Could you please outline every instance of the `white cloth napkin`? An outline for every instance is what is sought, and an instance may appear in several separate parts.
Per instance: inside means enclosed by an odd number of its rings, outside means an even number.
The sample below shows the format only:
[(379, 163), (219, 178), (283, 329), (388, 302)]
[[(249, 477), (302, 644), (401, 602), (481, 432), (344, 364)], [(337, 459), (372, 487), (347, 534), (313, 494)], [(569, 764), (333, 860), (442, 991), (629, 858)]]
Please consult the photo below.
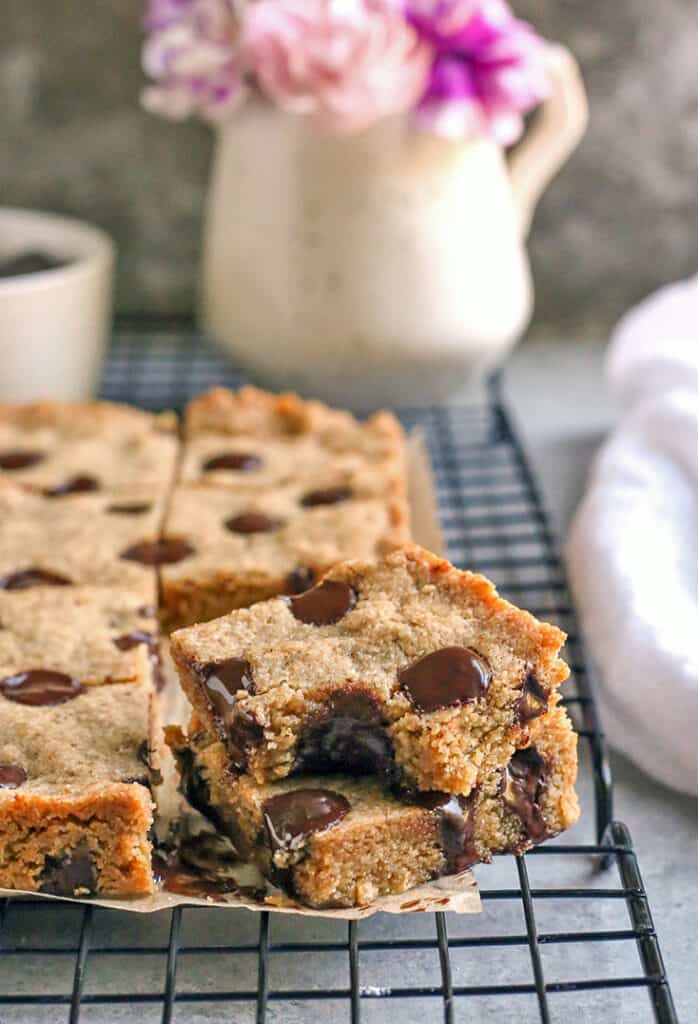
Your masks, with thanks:
[(622, 318), (611, 341), (607, 367), (609, 382), (623, 409), (620, 423), (596, 458), (587, 492), (573, 521), (567, 547), (567, 560), (573, 589), (592, 656), (598, 668), (602, 721), (611, 743), (659, 781), (692, 795), (698, 795), (698, 277), (661, 290)]

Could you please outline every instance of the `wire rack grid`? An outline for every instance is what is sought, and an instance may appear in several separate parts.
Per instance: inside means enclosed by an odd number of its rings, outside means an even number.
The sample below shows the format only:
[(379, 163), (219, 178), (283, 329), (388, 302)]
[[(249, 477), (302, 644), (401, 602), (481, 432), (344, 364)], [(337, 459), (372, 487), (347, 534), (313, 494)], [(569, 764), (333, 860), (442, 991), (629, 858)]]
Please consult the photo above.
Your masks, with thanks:
[[(491, 575), (504, 595), (567, 630), (566, 656), (573, 670), (565, 699), (580, 734), (583, 821), (564, 841), (553, 841), (521, 858), (503, 857), (477, 872), (483, 901), (482, 915), (462, 917), (440, 913), (377, 917), (351, 924), (185, 907), (145, 918), (55, 901), (5, 900), (0, 919), (0, 1021), (103, 1021), (112, 1024), (133, 1019), (135, 1007), (142, 1022), (230, 1020), (238, 1024), (399, 1021), (411, 1024), (427, 1020), (494, 1022), (619, 1022), (675, 1024), (677, 1019), (647, 896), (627, 827), (612, 818), (611, 776), (578, 630), (563, 571), (537, 487), (495, 382), (482, 403), (403, 413), (407, 426), (420, 425), (429, 448), (449, 555), (456, 564)], [(130, 327), (117, 333), (106, 368), (103, 397), (155, 409), (181, 407), (190, 395), (214, 384), (238, 387), (243, 377), (195, 333)]]

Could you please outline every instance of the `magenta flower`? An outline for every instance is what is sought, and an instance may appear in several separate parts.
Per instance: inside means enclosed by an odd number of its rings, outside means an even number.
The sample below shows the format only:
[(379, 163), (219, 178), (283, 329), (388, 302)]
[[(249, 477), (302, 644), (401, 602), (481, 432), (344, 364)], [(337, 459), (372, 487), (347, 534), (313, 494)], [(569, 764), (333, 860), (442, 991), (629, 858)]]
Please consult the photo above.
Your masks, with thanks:
[(502, 145), (511, 145), (521, 136), (524, 126), (523, 116), (548, 95), (544, 43), (528, 24), (515, 18), (504, 0), (405, 0), (405, 13), (422, 38), (432, 46), (435, 54), (428, 86), (420, 101), (416, 114), (418, 123), (429, 130), (455, 138), (486, 135)]
[(322, 126), (334, 132), (359, 131), (383, 117), (411, 110), (425, 90), (433, 54), (431, 47), (422, 41), (394, 0), (257, 0), (246, 8), (243, 38), (245, 61), (263, 92), (279, 106), (288, 111), (309, 117)]
[(151, 0), (146, 20), (150, 33), (143, 50), (143, 69), (157, 84), (145, 88), (141, 100), (148, 111), (179, 121), (194, 114), (213, 121), (221, 120), (239, 105), (245, 91), (238, 45), (239, 23), (236, 0)]

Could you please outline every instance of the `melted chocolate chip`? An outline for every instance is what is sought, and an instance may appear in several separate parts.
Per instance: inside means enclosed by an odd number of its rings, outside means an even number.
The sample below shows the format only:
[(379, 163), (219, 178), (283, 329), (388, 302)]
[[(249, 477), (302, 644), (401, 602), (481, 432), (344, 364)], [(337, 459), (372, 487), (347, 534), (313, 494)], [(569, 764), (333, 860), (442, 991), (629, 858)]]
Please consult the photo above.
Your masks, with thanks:
[(45, 456), (43, 452), (28, 450), (12, 450), (8, 451), (0, 452), (0, 469), (8, 471), (15, 471), (20, 470), (34, 466), (44, 460)]
[(321, 626), (335, 623), (342, 619), (356, 604), (357, 596), (355, 591), (347, 584), (341, 581), (333, 580), (326, 580), (299, 596), (285, 598), (294, 617), (303, 623)]
[(239, 707), (237, 701), (237, 692), (243, 690), (250, 694), (254, 694), (254, 685), (250, 664), (246, 660), (232, 658), (222, 662), (208, 664), (201, 669), (205, 688), (212, 710), (224, 733), (232, 764), (241, 771), (247, 766), (249, 748), (258, 745), (264, 735), (260, 725), (248, 711)]
[(204, 472), (209, 472), (219, 470), (226, 470), (243, 472), (247, 472), (258, 469), (262, 465), (262, 461), (260, 457), (253, 454), (241, 452), (226, 452), (210, 458), (203, 464), (202, 468)]
[(435, 651), (421, 658), (398, 673), (401, 688), (419, 711), (430, 712), (450, 706), (473, 702), (484, 696), (489, 686), (491, 675), (488, 667), (476, 653), (468, 648), (454, 646)]
[(56, 895), (67, 896), (93, 894), (96, 889), (96, 880), (92, 861), (87, 843), (83, 841), (78, 846), (59, 857), (46, 857), (44, 868), (41, 878), (40, 892)]
[(548, 705), (548, 693), (541, 685), (533, 673), (529, 672), (525, 681), (522, 694), (517, 704), (517, 717), (519, 722), (524, 723), (539, 717), (547, 711)]
[(353, 495), (352, 488), (345, 486), (339, 486), (335, 487), (322, 489), (306, 493), (301, 500), (301, 505), (305, 507), (313, 507), (338, 504), (350, 500)]
[(312, 834), (334, 827), (341, 822), (351, 809), (350, 803), (342, 794), (329, 790), (308, 788), (282, 793), (265, 801), (263, 811), (267, 843), (272, 851), (285, 850), (294, 850)]
[(30, 568), (13, 573), (0, 579), (0, 588), (11, 591), (28, 589), (35, 586), (63, 586), (70, 585), (71, 581), (67, 578), (61, 575), (40, 569)]
[(306, 723), (298, 743), (294, 772), (310, 774), (327, 774), (337, 770), (350, 775), (375, 774), (392, 781), (395, 774), (394, 749), (385, 727), (385, 720), (378, 702), (371, 695), (358, 691), (350, 691), (333, 695), (325, 712)]
[(240, 892), (239, 888), (233, 879), (206, 877), (205, 873), (193, 866), (182, 862), (181, 858), (177, 854), (166, 856), (159, 852), (154, 854), (152, 860), (154, 877), (159, 886), (165, 891), (194, 898), (205, 899), (215, 903), (222, 903), (226, 894)]
[(288, 574), (286, 581), (287, 594), (296, 595), (303, 593), (312, 587), (315, 581), (316, 575), (313, 569), (306, 567), (300, 567)]
[(465, 797), (432, 791), (412, 794), (410, 801), (438, 813), (440, 819), (442, 848), (446, 858), (449, 873), (460, 873), (474, 864), (480, 859), (475, 847), (475, 827), (474, 814), (476, 793)]
[(78, 475), (67, 479), (61, 483), (43, 492), (45, 497), (52, 498), (56, 498), (74, 494), (97, 492), (100, 488), (99, 482), (96, 478), (86, 475)]
[(34, 669), (0, 679), (0, 691), (4, 697), (17, 703), (30, 706), (45, 706), (62, 704), (78, 696), (83, 691), (80, 682), (63, 673), (44, 669)]
[(146, 645), (152, 649), (157, 648), (158, 644), (158, 637), (150, 632), (135, 630), (112, 639), (114, 644), (120, 651), (128, 651), (142, 644)]
[(106, 512), (110, 514), (132, 516), (136, 516), (144, 514), (151, 510), (152, 505), (148, 503), (124, 503), (122, 504), (113, 504), (107, 507)]
[(242, 534), (253, 534), (270, 532), (279, 528), (282, 524), (282, 520), (269, 517), (262, 513), (248, 512), (233, 517), (225, 521), (225, 527), (231, 532)]
[(0, 764), (0, 788), (15, 789), (22, 785), (28, 778), (27, 772), (20, 766), (13, 764)]
[(534, 842), (540, 842), (550, 834), (540, 804), (547, 783), (545, 762), (534, 746), (528, 748), (516, 751), (504, 772), (502, 786), (503, 801), (508, 808), (518, 815), (521, 820), (526, 837)]
[(120, 554), (122, 559), (141, 563), (150, 566), (156, 566), (179, 563), (191, 555), (195, 551), (184, 539), (176, 537), (164, 537), (154, 541), (142, 541), (126, 549)]

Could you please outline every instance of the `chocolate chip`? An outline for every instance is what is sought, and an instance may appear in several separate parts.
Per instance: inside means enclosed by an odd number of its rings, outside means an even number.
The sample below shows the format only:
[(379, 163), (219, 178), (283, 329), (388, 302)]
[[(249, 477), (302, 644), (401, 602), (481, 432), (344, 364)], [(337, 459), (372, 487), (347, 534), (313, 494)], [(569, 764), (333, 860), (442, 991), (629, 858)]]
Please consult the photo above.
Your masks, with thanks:
[(96, 889), (96, 880), (92, 861), (87, 843), (83, 841), (72, 850), (59, 857), (46, 856), (39, 892), (63, 896), (92, 895)]
[(394, 749), (385, 727), (385, 719), (377, 700), (370, 695), (358, 690), (333, 694), (325, 711), (307, 721), (300, 734), (293, 772), (312, 774), (326, 774), (337, 770), (347, 774), (377, 774), (392, 782), (395, 774)]
[(243, 690), (251, 694), (255, 692), (250, 663), (242, 659), (231, 658), (224, 661), (205, 665), (201, 671), (203, 676), (205, 688), (214, 713), (226, 728), (232, 723), (233, 715), (233, 710), (237, 702), (237, 692)]
[(300, 504), (305, 507), (313, 507), (338, 504), (351, 499), (353, 495), (352, 488), (345, 486), (340, 486), (331, 488), (321, 489), (306, 493), (302, 498)]
[(0, 452), (0, 469), (8, 471), (13, 471), (20, 470), (34, 466), (44, 460), (45, 456), (42, 452), (30, 450), (13, 450)]
[(242, 534), (253, 534), (270, 532), (278, 528), (282, 525), (282, 520), (275, 518), (271, 518), (262, 513), (248, 512), (231, 518), (225, 521), (226, 528), (231, 532)]
[(399, 685), (419, 711), (428, 712), (451, 706), (473, 702), (484, 696), (489, 686), (491, 675), (488, 667), (474, 651), (460, 646), (454, 646), (435, 651), (421, 658), (398, 673)]
[(71, 581), (67, 578), (61, 575), (40, 569), (29, 568), (0, 578), (0, 589), (12, 591), (28, 589), (35, 586), (63, 586), (70, 585)]
[(0, 764), (0, 788), (15, 789), (22, 785), (28, 778), (27, 772), (20, 766), (13, 764)]
[(204, 472), (209, 472), (219, 470), (229, 470), (234, 471), (247, 472), (258, 469), (262, 465), (262, 461), (260, 457), (254, 454), (239, 452), (226, 452), (210, 458), (203, 464), (202, 468)]
[(153, 506), (149, 503), (125, 503), (121, 504), (113, 504), (107, 507), (106, 512), (110, 514), (133, 516), (141, 515), (150, 511)]
[(175, 564), (182, 561), (193, 554), (194, 550), (184, 539), (176, 537), (165, 537), (154, 541), (142, 541), (128, 548), (121, 553), (120, 558), (150, 566), (158, 566), (168, 564)]
[(524, 683), (523, 692), (517, 704), (517, 718), (519, 722), (524, 723), (539, 717), (547, 711), (548, 705), (548, 693), (541, 685), (533, 673), (529, 672)]
[(308, 788), (285, 792), (266, 800), (263, 805), (263, 813), (267, 842), (272, 851), (287, 850), (294, 850), (312, 834), (337, 826), (351, 810), (350, 802), (342, 795), (330, 790)]
[(502, 795), (504, 803), (508, 808), (518, 815), (521, 820), (526, 837), (534, 842), (540, 842), (550, 834), (542, 812), (540, 802), (545, 790), (547, 780), (545, 762), (534, 746), (521, 750), (517, 750), (504, 771), (502, 785)]
[(150, 648), (156, 648), (160, 639), (156, 635), (145, 631), (135, 630), (112, 639), (114, 644), (120, 651), (128, 651), (142, 644), (146, 645)]
[(475, 812), (476, 795), (475, 791), (466, 797), (432, 791), (413, 793), (410, 799), (415, 803), (438, 813), (440, 820), (442, 848), (447, 861), (449, 873), (459, 873), (476, 863), (480, 859), (475, 847)]
[(100, 486), (98, 480), (93, 477), (86, 475), (78, 475), (69, 478), (57, 485), (49, 489), (44, 490), (44, 496), (51, 498), (56, 498), (74, 494), (95, 492), (99, 490)]
[(326, 580), (299, 596), (283, 598), (288, 602), (291, 611), (295, 618), (304, 623), (321, 626), (335, 623), (342, 619), (355, 605), (357, 600), (356, 592), (347, 584), (341, 581), (333, 580)]
[(286, 588), (289, 595), (297, 595), (303, 593), (312, 587), (315, 581), (316, 575), (313, 569), (306, 567), (299, 567), (288, 574), (286, 581)]
[(0, 680), (0, 691), (5, 698), (27, 706), (44, 706), (61, 704), (78, 696), (83, 688), (79, 681), (61, 672), (43, 669), (27, 670)]
[(200, 671), (213, 713), (220, 725), (225, 738), (232, 763), (239, 770), (244, 770), (247, 764), (249, 748), (258, 744), (263, 736), (263, 729), (250, 713), (238, 706), (237, 697), (238, 691), (243, 690), (250, 694), (254, 694), (254, 684), (250, 664), (242, 659), (231, 658), (224, 661), (205, 665)]

